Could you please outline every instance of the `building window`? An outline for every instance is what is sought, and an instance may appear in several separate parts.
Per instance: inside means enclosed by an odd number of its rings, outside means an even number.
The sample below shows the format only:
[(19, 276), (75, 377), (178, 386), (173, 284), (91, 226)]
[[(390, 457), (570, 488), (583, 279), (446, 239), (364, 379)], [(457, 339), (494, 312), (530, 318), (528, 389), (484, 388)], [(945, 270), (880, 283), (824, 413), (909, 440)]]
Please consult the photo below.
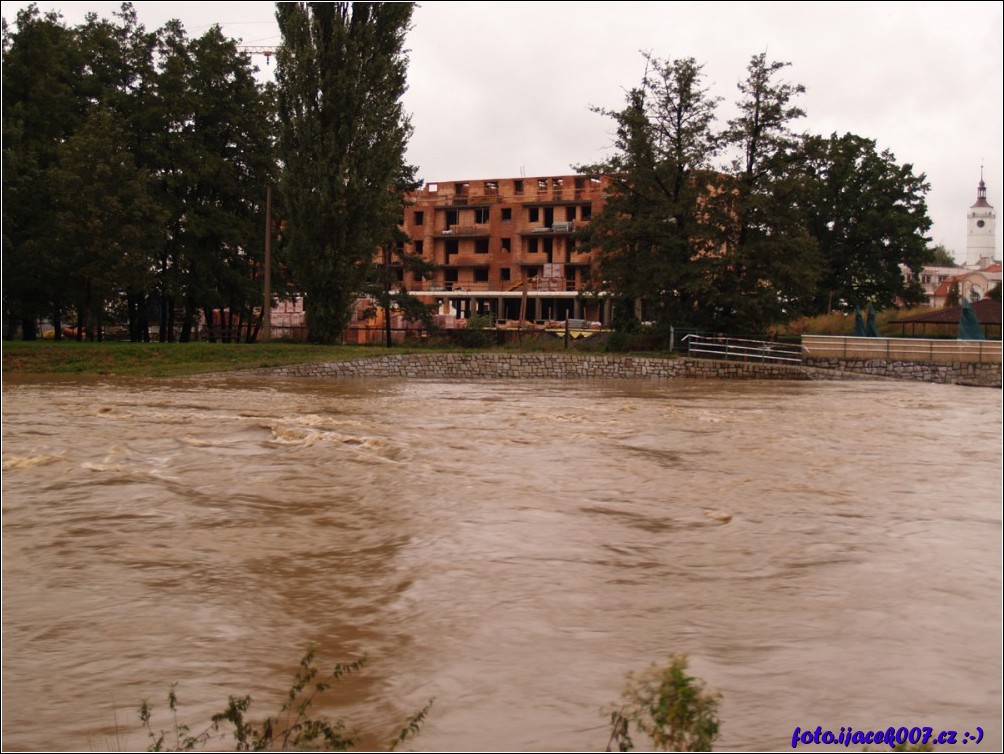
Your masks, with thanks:
[(452, 226), (459, 224), (459, 212), (456, 210), (447, 210), (445, 214), (446, 222), (446, 226), (448, 230)]
[(423, 255), (424, 249), (424, 243), (421, 239), (414, 242), (414, 253), (420, 256)]
[(448, 239), (445, 243), (445, 252), (447, 256), (458, 253), (459, 245), (458, 240), (454, 239)]
[(489, 238), (479, 238), (475, 240), (475, 252), (481, 254), (487, 254), (489, 250)]
[(512, 218), (512, 212), (511, 208), (505, 207), (501, 209), (501, 220), (504, 222), (510, 222)]
[(565, 217), (566, 221), (574, 221), (576, 218), (576, 210), (575, 206), (566, 207)]
[(415, 211), (413, 217), (413, 221), (416, 226), (424, 225), (424, 211)]
[(501, 250), (504, 252), (511, 252), (511, 238), (501, 238)]
[(511, 268), (500, 268), (500, 276), (501, 281), (511, 281)]
[(517, 195), (522, 195), (524, 191), (524, 182), (521, 180), (514, 180), (514, 193)]
[(547, 179), (543, 178), (537, 180), (537, 192), (546, 192), (547, 188)]
[(479, 268), (474, 268), (474, 278), (475, 282), (488, 282), (489, 276), (489, 270), (487, 267)]
[(449, 268), (444, 271), (444, 281), (450, 283), (456, 283), (458, 280), (458, 268)]
[(527, 249), (528, 253), (538, 253), (538, 238), (530, 238), (526, 239)]
[(585, 220), (589, 220), (591, 217), (591, 205), (582, 205), (580, 213), (580, 219)]
[(539, 208), (535, 207), (528, 208), (528, 214), (529, 222), (539, 222)]
[(475, 208), (475, 224), (486, 224), (489, 222), (490, 212), (490, 208)]

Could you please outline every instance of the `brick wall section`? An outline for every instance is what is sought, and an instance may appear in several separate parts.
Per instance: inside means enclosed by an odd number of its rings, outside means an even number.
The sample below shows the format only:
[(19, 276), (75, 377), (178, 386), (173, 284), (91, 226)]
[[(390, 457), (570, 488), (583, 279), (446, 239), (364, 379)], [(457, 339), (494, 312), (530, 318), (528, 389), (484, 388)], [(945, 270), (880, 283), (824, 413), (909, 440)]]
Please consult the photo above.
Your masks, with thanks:
[(802, 380), (891, 379), (933, 382), (1001, 386), (1001, 364), (938, 364), (830, 359), (807, 361), (804, 366), (799, 366), (686, 358), (668, 359), (590, 355), (515, 353), (429, 353), (425, 354), (391, 354), (347, 361), (295, 365), (248, 371), (254, 374), (288, 377), (397, 377), (447, 379), (630, 379), (665, 380), (681, 378), (718, 379)]

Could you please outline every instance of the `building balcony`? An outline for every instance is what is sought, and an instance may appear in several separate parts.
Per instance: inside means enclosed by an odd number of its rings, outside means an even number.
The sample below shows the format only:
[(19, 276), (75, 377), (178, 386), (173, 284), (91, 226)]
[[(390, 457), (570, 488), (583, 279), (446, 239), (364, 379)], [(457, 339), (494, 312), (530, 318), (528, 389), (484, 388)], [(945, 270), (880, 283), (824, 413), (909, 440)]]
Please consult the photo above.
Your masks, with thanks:
[(442, 230), (433, 234), (433, 238), (473, 237), (486, 237), (490, 236), (489, 226), (486, 224), (470, 224), (462, 225), (458, 224), (448, 226)]
[(520, 235), (526, 236), (547, 235), (566, 235), (574, 233), (577, 228), (575, 221), (563, 221), (561, 222), (553, 222), (550, 226), (542, 225), (535, 225), (520, 231)]

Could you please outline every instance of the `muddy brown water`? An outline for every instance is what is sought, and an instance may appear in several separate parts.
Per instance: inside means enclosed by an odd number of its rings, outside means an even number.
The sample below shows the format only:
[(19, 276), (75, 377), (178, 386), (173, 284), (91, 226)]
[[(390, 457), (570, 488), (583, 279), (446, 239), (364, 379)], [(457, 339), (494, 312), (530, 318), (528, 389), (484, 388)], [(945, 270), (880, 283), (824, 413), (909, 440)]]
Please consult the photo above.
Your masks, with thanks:
[(3, 748), (109, 751), (147, 747), (135, 710), (142, 698), (155, 705), (155, 728), (171, 729), (163, 698), (176, 682), (181, 720), (197, 729), (234, 694), (252, 694), (259, 715), (274, 711), (302, 653), (313, 644), (322, 667), (366, 654), (365, 672), (335, 689), (319, 709), (368, 732), (367, 749), (389, 739), (396, 725), (434, 696), (435, 702), (415, 748), (431, 750), (601, 749), (608, 743), (604, 710), (617, 700), (627, 675), (678, 652), (689, 655), (691, 671), (721, 693), (722, 748), (790, 749), (793, 729), (917, 727), (986, 732), (978, 750), (1001, 747), (1002, 392), (943, 385), (896, 383), (374, 381), (217, 378), (166, 381), (18, 379), (3, 386)]

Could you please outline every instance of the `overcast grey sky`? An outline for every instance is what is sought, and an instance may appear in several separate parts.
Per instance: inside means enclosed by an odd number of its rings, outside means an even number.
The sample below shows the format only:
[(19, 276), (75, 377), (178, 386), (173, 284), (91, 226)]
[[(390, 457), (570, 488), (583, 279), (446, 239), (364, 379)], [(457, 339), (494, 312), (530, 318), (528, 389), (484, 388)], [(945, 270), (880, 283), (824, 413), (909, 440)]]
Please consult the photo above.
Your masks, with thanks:
[[(422, 2), (416, 10), (410, 35), (409, 91), (404, 101), (415, 128), (408, 155), (426, 182), (566, 174), (575, 165), (603, 159), (611, 143), (611, 124), (588, 106), (621, 107), (624, 91), (640, 80), (644, 67), (640, 49), (664, 58), (692, 57), (705, 64), (706, 86), (723, 98), (719, 123), (729, 118), (750, 56), (766, 50), (769, 59), (791, 62), (784, 78), (807, 87), (800, 103), (808, 116), (795, 124), (798, 130), (821, 134), (852, 132), (868, 138), (929, 177), (933, 242), (945, 244), (959, 260), (965, 257), (966, 211), (974, 203), (982, 163), (990, 203), (1000, 212), (1004, 190), (1002, 163), (1004, 96), (1004, 6), (1001, 2), (683, 3)], [(143, 2), (134, 3), (143, 24), (154, 29), (173, 16), (181, 19), (190, 35), (197, 36), (215, 22), (248, 45), (276, 45), (280, 42), (272, 2)], [(39, 2), (40, 9), (60, 9), (68, 23), (79, 23), (88, 9), (106, 17), (120, 6), (117, 2)], [(10, 23), (23, 3), (3, 2), (3, 15)], [(1001, 259), (1001, 235), (998, 229), (996, 258)]]

